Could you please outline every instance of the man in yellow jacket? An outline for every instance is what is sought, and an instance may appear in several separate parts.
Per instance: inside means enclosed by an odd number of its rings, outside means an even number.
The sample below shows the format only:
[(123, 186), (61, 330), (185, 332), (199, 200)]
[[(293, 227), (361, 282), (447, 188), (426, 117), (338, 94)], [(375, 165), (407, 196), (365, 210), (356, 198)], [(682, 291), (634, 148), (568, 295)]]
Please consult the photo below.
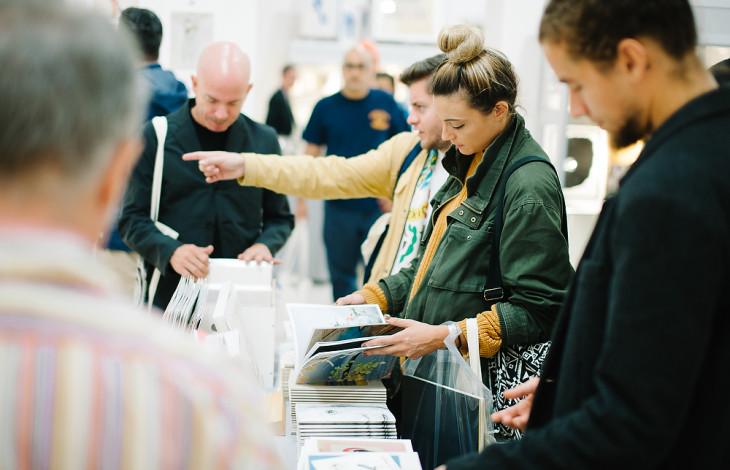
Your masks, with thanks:
[(384, 277), (395, 273), (409, 264), (416, 255), (419, 242), (431, 212), (429, 201), (449, 176), (440, 163), (450, 144), (441, 139), (441, 121), (436, 116), (428, 86), (430, 77), (446, 57), (443, 53), (413, 64), (404, 71), (400, 78), (409, 87), (411, 110), (407, 120), (415, 131), (397, 134), (376, 148), (360, 156), (348, 158), (333, 156), (322, 158), (307, 156), (292, 156), (284, 158), (268, 158), (264, 155), (220, 152), (196, 152), (183, 155), (184, 160), (198, 160), (200, 170), (205, 174), (207, 182), (235, 179), (243, 186), (254, 186), (301, 197), (320, 199), (346, 199), (368, 197), (392, 198), (393, 204), (387, 228), (372, 266), (369, 282), (375, 282)]

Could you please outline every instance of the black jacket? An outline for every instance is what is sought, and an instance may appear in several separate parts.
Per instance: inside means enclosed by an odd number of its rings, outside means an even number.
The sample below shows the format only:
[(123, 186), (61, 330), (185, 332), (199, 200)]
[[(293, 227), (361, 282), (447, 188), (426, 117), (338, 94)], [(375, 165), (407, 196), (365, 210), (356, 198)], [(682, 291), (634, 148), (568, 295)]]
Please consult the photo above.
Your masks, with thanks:
[(730, 251), (730, 154), (728, 143), (730, 124), (730, 89), (711, 92), (688, 103), (657, 130), (623, 180), (617, 195), (606, 203), (578, 270), (560, 317), (533, 406), (527, 433), (522, 441), (488, 447), (483, 454), (449, 462), (449, 470), (470, 468), (551, 469), (639, 468), (644, 469), (696, 468), (730, 468), (730, 450), (726, 442), (730, 427), (730, 406), (726, 397), (730, 384)]
[[(150, 197), (157, 139), (151, 123), (147, 124), (144, 130), (145, 149), (132, 174), (125, 198), (119, 226), (124, 241), (150, 264), (160, 269), (162, 274), (154, 303), (161, 308), (165, 307), (177, 285), (179, 277), (170, 266), (169, 261), (174, 251), (181, 245), (191, 243), (199, 246), (214, 245), (214, 258), (234, 258), (254, 243), (263, 243), (274, 253), (282, 247), (292, 230), (294, 222), (285, 197), (267, 190), (239, 186), (234, 180), (207, 184), (196, 162), (187, 162), (180, 159), (183, 153), (201, 150), (189, 110), (195, 101), (191, 100), (188, 105), (167, 116), (168, 128), (165, 144), (164, 166), (159, 214), (159, 221), (179, 232), (177, 241), (164, 235), (156, 228), (150, 218)], [(280, 153), (277, 137), (273, 130), (241, 115), (231, 127), (225, 150), (233, 152)]]
[(279, 135), (288, 136), (292, 134), (294, 123), (294, 119), (288, 99), (283, 90), (279, 89), (270, 98), (268, 111), (266, 120), (266, 124), (274, 128)]

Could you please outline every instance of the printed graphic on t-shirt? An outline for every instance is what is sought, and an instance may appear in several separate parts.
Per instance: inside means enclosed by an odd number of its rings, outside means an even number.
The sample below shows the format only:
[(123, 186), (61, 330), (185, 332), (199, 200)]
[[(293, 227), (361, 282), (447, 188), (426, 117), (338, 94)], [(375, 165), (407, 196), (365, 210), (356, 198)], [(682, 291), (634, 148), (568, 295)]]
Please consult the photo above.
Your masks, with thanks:
[(380, 131), (387, 131), (390, 127), (390, 122), (391, 118), (390, 114), (386, 111), (381, 109), (375, 109), (369, 112), (368, 116), (370, 120), (370, 125), (372, 129)]
[(429, 204), (431, 196), (430, 183), (435, 165), (438, 161), (438, 153), (432, 150), (429, 153), (426, 161), (419, 175), (413, 197), (411, 201), (403, 234), (394, 263), (391, 274), (395, 274), (403, 268), (410, 264), (417, 254), (419, 244), (425, 227), (428, 221), (427, 217)]

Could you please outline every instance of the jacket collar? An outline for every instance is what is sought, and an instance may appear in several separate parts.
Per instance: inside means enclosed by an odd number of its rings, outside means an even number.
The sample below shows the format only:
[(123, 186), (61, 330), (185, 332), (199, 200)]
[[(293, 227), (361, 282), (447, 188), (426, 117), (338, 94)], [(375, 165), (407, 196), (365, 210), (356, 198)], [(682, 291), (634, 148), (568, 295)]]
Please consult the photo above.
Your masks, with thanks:
[[(519, 114), (515, 114), (510, 123), (505, 129), (485, 151), (482, 160), (473, 176), (466, 180), (469, 205), (478, 211), (483, 212), (488, 205), (507, 162), (511, 160), (513, 147), (516, 147), (517, 142), (524, 129), (524, 120)], [(464, 156), (453, 145), (446, 153), (443, 162), (445, 169), (453, 176), (463, 182), (472, 157)]]
[(725, 115), (730, 115), (730, 89), (719, 87), (719, 88), (699, 96), (687, 103), (677, 111), (655, 131), (646, 143), (636, 162), (632, 165), (620, 182), (622, 186), (634, 173), (636, 169), (647, 161), (660, 150), (665, 143), (684, 129), (716, 116)]
[[(182, 148), (188, 151), (188, 149), (200, 149), (201, 146), (194, 128), (193, 121), (190, 111), (195, 104), (195, 98), (190, 98), (187, 105), (172, 113), (167, 117), (171, 127), (179, 127), (181, 131), (174, 134), (168, 133), (168, 136), (173, 135)], [(246, 118), (242, 113), (230, 127), (225, 149), (220, 149), (231, 152), (238, 152), (241, 148), (245, 148), (245, 144), (249, 142), (251, 130)]]

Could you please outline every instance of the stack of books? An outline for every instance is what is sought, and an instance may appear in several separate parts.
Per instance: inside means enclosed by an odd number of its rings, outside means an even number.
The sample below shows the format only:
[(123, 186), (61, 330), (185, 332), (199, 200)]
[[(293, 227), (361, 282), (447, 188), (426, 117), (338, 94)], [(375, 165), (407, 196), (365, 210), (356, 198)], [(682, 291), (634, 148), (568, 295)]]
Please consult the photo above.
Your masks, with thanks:
[(278, 352), (279, 378), (279, 384), (285, 401), (289, 401), (289, 388), (290, 378), (295, 366), (295, 354), (293, 349), (283, 348), (280, 345)]
[(298, 421), (297, 432), (297, 442), (300, 449), (307, 438), (347, 437), (354, 438), (397, 439), (395, 418), (385, 405), (324, 404), (300, 404), (296, 405), (296, 413)]
[(292, 424), (291, 433), (296, 434), (299, 420), (297, 409), (297, 405), (319, 405), (332, 406), (341, 405), (364, 406), (385, 406), (386, 400), (386, 390), (381, 381), (368, 382), (364, 385), (317, 385), (297, 384), (294, 375), (290, 375), (289, 392), (291, 419)]

